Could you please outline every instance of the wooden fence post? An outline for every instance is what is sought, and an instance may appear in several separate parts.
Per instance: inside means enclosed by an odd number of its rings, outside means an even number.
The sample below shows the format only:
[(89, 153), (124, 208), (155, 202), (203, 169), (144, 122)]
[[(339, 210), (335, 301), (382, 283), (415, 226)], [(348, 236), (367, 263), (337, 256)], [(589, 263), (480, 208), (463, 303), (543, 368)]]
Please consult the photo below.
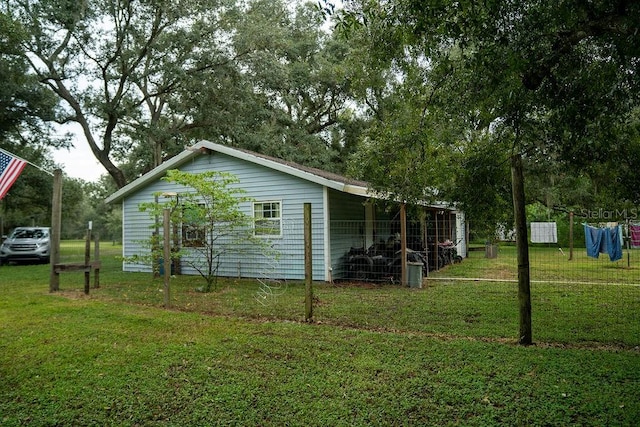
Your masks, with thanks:
[(311, 321), (313, 316), (313, 300), (312, 277), (312, 232), (311, 209), (311, 203), (304, 203), (304, 240), (305, 262), (305, 321)]
[(523, 345), (532, 345), (531, 293), (530, 288), (530, 269), (525, 204), (524, 178), (521, 154), (514, 154), (511, 159), (512, 186), (517, 248), (518, 276), (519, 325), (519, 343)]
[(50, 282), (49, 291), (54, 292), (59, 290), (59, 275), (55, 272), (55, 267), (60, 261), (60, 245), (61, 223), (62, 180), (62, 173), (61, 169), (54, 170), (53, 184), (52, 211), (50, 242)]
[(91, 233), (92, 231), (91, 222), (89, 222), (89, 225), (86, 231), (85, 245), (84, 262), (85, 269), (84, 272), (84, 292), (87, 296), (90, 292), (90, 274), (91, 256), (90, 258), (91, 250), (91, 240), (92, 242)]

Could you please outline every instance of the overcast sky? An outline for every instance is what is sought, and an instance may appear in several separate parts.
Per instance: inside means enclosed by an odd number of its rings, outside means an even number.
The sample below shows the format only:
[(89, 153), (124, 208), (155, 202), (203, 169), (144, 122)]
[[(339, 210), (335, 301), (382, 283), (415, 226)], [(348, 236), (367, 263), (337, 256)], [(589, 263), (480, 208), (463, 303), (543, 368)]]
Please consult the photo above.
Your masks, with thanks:
[[(62, 167), (66, 175), (75, 178), (79, 178), (87, 181), (94, 182), (98, 180), (100, 176), (107, 173), (103, 166), (100, 164), (91, 151), (86, 141), (80, 132), (74, 132), (74, 137), (73, 141), (74, 147), (69, 149), (53, 150), (53, 160)], [(64, 126), (64, 131), (73, 131), (71, 125)]]

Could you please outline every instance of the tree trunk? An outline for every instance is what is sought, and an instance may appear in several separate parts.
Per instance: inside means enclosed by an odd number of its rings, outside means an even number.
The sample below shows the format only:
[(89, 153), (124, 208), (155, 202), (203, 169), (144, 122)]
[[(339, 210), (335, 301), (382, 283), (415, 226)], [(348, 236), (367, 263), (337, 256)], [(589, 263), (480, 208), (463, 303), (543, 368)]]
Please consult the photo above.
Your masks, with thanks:
[(531, 305), (529, 257), (525, 204), (524, 183), (522, 160), (520, 154), (514, 154), (511, 159), (512, 185), (517, 247), (518, 277), (519, 324), (519, 344), (526, 345), (532, 344)]
[[(57, 94), (69, 104), (76, 114), (72, 120), (81, 126), (87, 142), (92, 152), (96, 158), (104, 167), (116, 184), (118, 188), (124, 187), (127, 183), (126, 178), (123, 171), (112, 162), (109, 156), (111, 152), (111, 140), (113, 130), (117, 121), (117, 116), (112, 117), (103, 137), (103, 148), (100, 149), (93, 135), (89, 121), (85, 115), (79, 102), (71, 93), (61, 80), (57, 80), (51, 87)], [(45, 61), (48, 65), (51, 73), (55, 75), (56, 71), (53, 65), (50, 61)]]

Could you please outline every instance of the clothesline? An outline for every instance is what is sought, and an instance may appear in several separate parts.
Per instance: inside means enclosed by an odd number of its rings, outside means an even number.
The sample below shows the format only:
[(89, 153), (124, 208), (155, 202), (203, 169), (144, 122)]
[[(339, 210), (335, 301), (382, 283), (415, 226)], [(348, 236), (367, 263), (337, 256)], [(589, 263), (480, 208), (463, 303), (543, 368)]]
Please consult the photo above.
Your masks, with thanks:
[(626, 220), (626, 222), (622, 224), (618, 222), (610, 222), (588, 223), (582, 223), (588, 225), (592, 227), (602, 228), (607, 227), (614, 227), (620, 225), (626, 233), (621, 234), (621, 238), (625, 238), (628, 240), (630, 248), (637, 249), (635, 248), (640, 248), (640, 220)]

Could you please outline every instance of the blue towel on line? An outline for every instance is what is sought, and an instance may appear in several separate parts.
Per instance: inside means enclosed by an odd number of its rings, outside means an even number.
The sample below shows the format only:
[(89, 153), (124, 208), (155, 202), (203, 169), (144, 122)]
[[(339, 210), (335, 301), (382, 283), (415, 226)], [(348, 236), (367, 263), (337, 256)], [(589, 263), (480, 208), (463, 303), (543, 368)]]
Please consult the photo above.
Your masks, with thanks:
[(611, 261), (616, 261), (622, 258), (621, 228), (620, 226), (608, 228), (598, 228), (583, 224), (585, 236), (587, 255), (594, 258), (598, 258), (600, 253), (607, 253)]
[(608, 228), (604, 229), (607, 246), (607, 252), (609, 255), (611, 262), (616, 261), (622, 259), (622, 247), (621, 238), (622, 234), (621, 225), (616, 227)]

